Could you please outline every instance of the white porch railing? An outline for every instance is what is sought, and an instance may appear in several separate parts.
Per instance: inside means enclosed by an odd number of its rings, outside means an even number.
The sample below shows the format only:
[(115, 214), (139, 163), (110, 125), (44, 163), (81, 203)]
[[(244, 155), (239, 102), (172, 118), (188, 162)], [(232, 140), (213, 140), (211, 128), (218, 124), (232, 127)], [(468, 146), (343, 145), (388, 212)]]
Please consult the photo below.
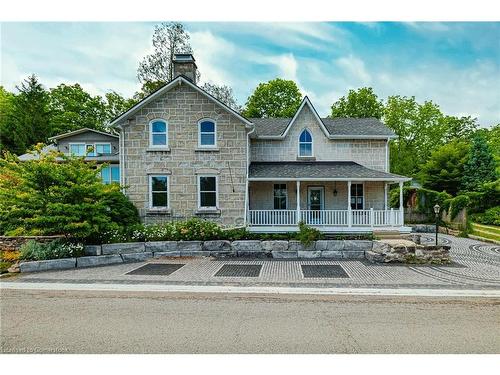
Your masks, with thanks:
[(254, 226), (275, 226), (296, 225), (301, 221), (308, 225), (315, 226), (364, 227), (380, 227), (403, 226), (399, 210), (378, 210), (370, 209), (368, 210), (301, 210), (299, 216), (299, 220), (297, 220), (297, 210), (249, 210), (249, 225)]

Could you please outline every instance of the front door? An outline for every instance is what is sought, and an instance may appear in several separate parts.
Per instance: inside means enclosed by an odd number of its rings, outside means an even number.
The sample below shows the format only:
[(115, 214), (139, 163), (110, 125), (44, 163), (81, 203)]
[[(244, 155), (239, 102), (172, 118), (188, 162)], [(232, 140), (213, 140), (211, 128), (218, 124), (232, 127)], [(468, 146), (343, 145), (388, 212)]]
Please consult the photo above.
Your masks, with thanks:
[(308, 209), (313, 212), (309, 212), (308, 219), (308, 224), (321, 224), (321, 212), (324, 208), (324, 187), (308, 187)]

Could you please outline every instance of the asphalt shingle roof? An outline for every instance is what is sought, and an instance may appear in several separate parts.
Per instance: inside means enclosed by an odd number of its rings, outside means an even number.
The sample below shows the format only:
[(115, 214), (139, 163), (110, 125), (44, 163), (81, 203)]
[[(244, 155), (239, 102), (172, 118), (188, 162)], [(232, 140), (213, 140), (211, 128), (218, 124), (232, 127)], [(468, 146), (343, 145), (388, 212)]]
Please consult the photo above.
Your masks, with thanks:
[[(322, 122), (331, 136), (393, 136), (396, 134), (379, 120), (375, 118), (321, 118)], [(255, 131), (252, 136), (256, 138), (264, 136), (279, 136), (283, 134), (292, 118), (252, 118), (250, 119), (255, 125)]]
[(315, 162), (292, 161), (288, 162), (251, 162), (249, 169), (249, 178), (288, 178), (292, 179), (303, 178), (316, 178), (320, 179), (325, 178), (360, 179), (385, 179), (390, 180), (405, 179), (406, 177), (381, 171), (371, 169), (354, 162), (348, 161), (319, 161)]

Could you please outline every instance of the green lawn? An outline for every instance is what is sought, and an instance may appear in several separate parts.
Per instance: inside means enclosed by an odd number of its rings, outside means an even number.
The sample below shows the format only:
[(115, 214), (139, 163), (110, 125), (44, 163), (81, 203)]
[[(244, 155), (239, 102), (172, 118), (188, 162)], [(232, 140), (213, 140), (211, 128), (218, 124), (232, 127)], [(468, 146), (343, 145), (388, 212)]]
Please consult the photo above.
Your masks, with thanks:
[(470, 234), (474, 235), (493, 240), (500, 241), (500, 227), (496, 226), (492, 226), (474, 223), (472, 223), (471, 233)]

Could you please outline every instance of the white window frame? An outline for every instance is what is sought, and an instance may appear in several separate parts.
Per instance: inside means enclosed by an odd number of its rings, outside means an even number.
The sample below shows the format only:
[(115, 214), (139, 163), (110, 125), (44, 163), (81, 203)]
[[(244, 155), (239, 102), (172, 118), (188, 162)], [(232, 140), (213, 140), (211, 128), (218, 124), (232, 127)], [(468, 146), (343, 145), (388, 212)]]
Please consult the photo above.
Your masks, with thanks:
[[(214, 119), (210, 118), (203, 118), (198, 121), (198, 147), (201, 148), (217, 148), (217, 123)], [(204, 121), (209, 121), (213, 123), (214, 125), (214, 144), (212, 145), (202, 145), (201, 142), (201, 134), (202, 136), (201, 126), (202, 122), (206, 122)], [(205, 132), (203, 133), (208, 134), (213, 134), (210, 132), (211, 133)]]
[[(117, 183), (120, 184), (120, 177), (118, 181), (113, 181), (112, 176), (112, 169), (115, 168), (115, 169), (118, 168), (119, 172), (119, 176), (121, 173), (120, 168), (118, 164), (110, 164), (103, 168), (102, 168), (100, 173), (101, 177), (101, 181), (105, 184)], [(110, 178), (109, 183), (108, 183), (103, 180), (102, 171), (105, 168), (109, 168), (109, 176)]]
[[(351, 188), (355, 185), (362, 185), (362, 189), (363, 193), (362, 197), (363, 199), (363, 208), (359, 209), (351, 209), (354, 210), (365, 210), (366, 208), (366, 202), (365, 187), (365, 183), (363, 182), (351, 182)], [(350, 195), (351, 199), (353, 198), (352, 192)], [(351, 206), (351, 202), (349, 202), (349, 209)], [(358, 197), (357, 195), (356, 197)]]
[[(74, 143), (69, 143), (69, 155), (80, 156), (86, 156), (86, 148), (87, 146), (85, 142), (72, 142)], [(74, 145), (83, 145), (85, 153), (82, 155), (73, 154), (71, 150), (71, 147)]]
[(104, 155), (108, 155), (112, 154), (112, 147), (111, 143), (107, 142), (97, 142), (93, 144), (94, 148), (95, 157), (99, 155), (97, 152), (97, 145), (109, 145), (110, 153), (108, 154), (106, 154), (104, 153), (100, 155)]
[[(219, 182), (218, 175), (212, 174), (204, 174), (200, 175), (197, 175), (197, 185), (198, 195), (197, 193), (198, 198), (197, 200), (198, 210), (209, 210), (218, 209), (219, 207)], [(215, 184), (216, 202), (216, 206), (201, 206), (201, 178), (203, 178), (204, 177), (214, 177), (215, 179)]]
[[(289, 209), (288, 194), (288, 185), (285, 183), (273, 183), (273, 209), (276, 210), (285, 210)], [(285, 208), (278, 209), (274, 208), (275, 204), (276, 195), (275, 194), (275, 185), (285, 185)]]
[[(149, 147), (151, 148), (164, 149), (169, 147), (169, 126), (168, 121), (160, 118), (155, 118), (157, 119), (152, 119), (149, 123)], [(164, 145), (154, 145), (153, 142), (153, 135), (155, 134), (165, 134), (166, 140), (166, 144)], [(166, 127), (165, 132), (153, 132), (153, 123), (156, 122), (161, 122), (165, 123)]]
[[(170, 176), (166, 174), (151, 174), (149, 175), (148, 176), (148, 188), (149, 196), (148, 205), (149, 209), (154, 210), (166, 210), (170, 209)], [(152, 179), (154, 177), (166, 177), (167, 179), (167, 206), (153, 206), (153, 200)]]
[[(298, 137), (298, 156), (301, 157), (314, 157), (314, 138), (312, 132), (307, 128), (305, 128), (301, 130)], [(301, 143), (306, 144), (311, 144), (311, 155), (301, 155), (301, 151), (300, 147)], [(306, 131), (310, 134), (311, 138), (311, 142), (301, 142), (300, 139), (301, 136), (304, 131)]]

